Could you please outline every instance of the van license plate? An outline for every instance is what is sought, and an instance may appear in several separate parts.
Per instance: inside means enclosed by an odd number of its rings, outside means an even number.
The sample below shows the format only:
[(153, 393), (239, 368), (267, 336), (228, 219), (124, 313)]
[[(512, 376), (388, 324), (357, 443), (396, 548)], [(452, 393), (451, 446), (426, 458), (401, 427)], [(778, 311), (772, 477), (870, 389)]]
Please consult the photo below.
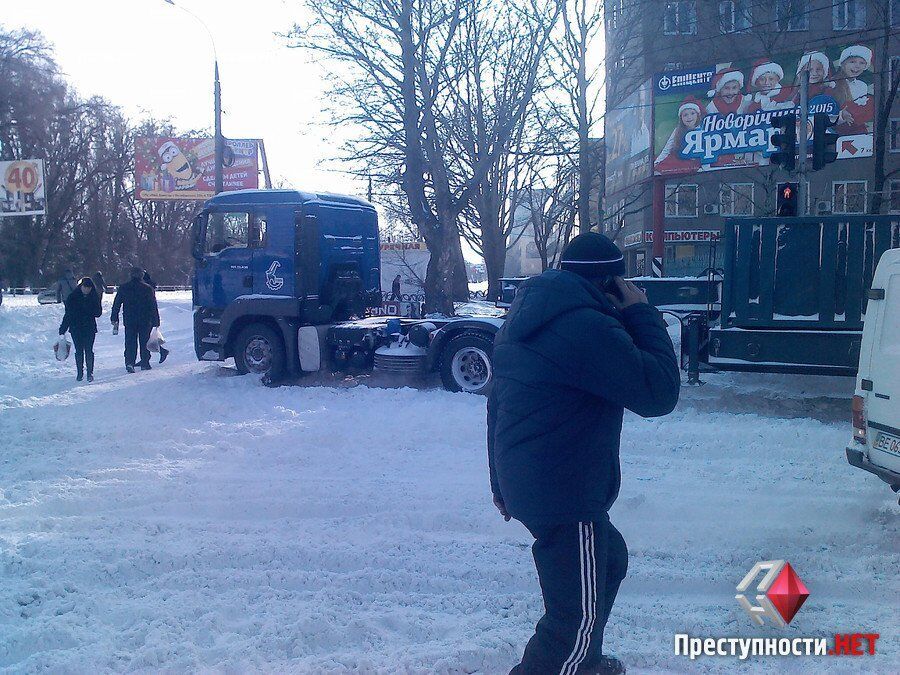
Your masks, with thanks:
[(896, 456), (900, 457), (900, 438), (883, 432), (879, 432), (875, 439), (873, 446), (875, 448)]

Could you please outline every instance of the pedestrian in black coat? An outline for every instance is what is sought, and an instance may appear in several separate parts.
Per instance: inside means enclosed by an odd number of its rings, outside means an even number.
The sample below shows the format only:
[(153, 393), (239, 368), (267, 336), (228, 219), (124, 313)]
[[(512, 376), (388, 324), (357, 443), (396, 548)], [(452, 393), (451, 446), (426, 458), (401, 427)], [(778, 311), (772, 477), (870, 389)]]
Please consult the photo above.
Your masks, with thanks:
[(675, 407), (681, 385), (677, 361), (663, 318), (639, 289), (622, 278), (625, 270), (621, 251), (605, 236), (592, 232), (577, 236), (564, 250), (560, 270), (550, 270), (521, 284), (506, 319), (494, 340), (492, 389), (488, 403), (488, 445), (491, 486), (495, 503), (503, 516), (521, 521), (535, 537), (533, 554), (544, 598), (545, 611), (514, 673), (624, 673), (622, 662), (602, 653), (603, 630), (627, 567), (627, 549), (621, 536), (607, 516), (620, 487), (619, 447), (624, 408), (646, 417), (665, 415)]
[(94, 283), (102, 302), (103, 295), (109, 293), (109, 290), (105, 282), (102, 272), (98, 270), (93, 276)]
[(161, 325), (154, 289), (142, 280), (144, 269), (135, 266), (131, 271), (129, 281), (119, 286), (114, 301), (111, 314), (111, 322), (118, 325), (121, 307), (125, 329), (125, 362), (127, 372), (134, 373), (138, 351), (140, 349), (140, 366), (142, 370), (150, 370), (150, 354), (147, 345), (152, 328)]
[(97, 331), (96, 320), (102, 313), (100, 298), (93, 281), (90, 277), (83, 277), (74, 290), (65, 301), (65, 313), (59, 329), (59, 335), (63, 335), (68, 331), (71, 335), (75, 350), (75, 356), (77, 372), (77, 381), (82, 381), (84, 376), (84, 366), (87, 366), (87, 382), (93, 382), (94, 360), (93, 347)]
[[(157, 284), (153, 280), (148, 271), (145, 270), (143, 276), (143, 281), (148, 285), (154, 290), (154, 298), (157, 287)], [(160, 364), (164, 362), (167, 358), (169, 354), (169, 350), (164, 347), (160, 343), (159, 348), (160, 357), (159, 360)]]

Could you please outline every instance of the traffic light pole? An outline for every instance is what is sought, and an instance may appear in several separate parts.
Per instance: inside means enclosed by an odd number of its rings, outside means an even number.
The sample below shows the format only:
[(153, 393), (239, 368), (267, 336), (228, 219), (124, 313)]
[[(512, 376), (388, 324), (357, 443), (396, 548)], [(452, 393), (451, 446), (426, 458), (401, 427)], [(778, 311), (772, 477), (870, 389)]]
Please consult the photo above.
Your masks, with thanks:
[(800, 94), (800, 116), (799, 131), (797, 135), (798, 157), (798, 211), (800, 215), (806, 216), (808, 203), (806, 173), (808, 146), (808, 103), (809, 69), (808, 67), (801, 71)]

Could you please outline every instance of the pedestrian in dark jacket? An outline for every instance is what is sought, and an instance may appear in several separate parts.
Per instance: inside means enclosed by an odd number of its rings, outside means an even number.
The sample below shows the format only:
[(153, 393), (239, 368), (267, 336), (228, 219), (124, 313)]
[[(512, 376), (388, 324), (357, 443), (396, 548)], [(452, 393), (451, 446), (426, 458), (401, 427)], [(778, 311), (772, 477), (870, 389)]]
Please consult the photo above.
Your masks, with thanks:
[(102, 272), (98, 270), (93, 276), (94, 285), (97, 290), (99, 295), (102, 303), (103, 295), (109, 293), (109, 290), (105, 282)]
[(533, 553), (546, 610), (513, 673), (624, 673), (622, 661), (602, 653), (604, 627), (627, 567), (627, 549), (621, 535), (609, 521), (608, 512), (618, 494), (620, 482), (619, 448), (624, 408), (645, 417), (666, 415), (675, 407), (681, 384), (677, 361), (663, 318), (638, 288), (623, 279), (623, 256), (613, 242), (597, 232), (578, 235), (564, 250), (559, 268), (522, 283), (493, 345), (493, 388), (488, 401), (488, 443), (491, 489), (501, 515), (521, 521), (535, 537)]
[(116, 326), (119, 321), (119, 312), (121, 307), (125, 329), (125, 362), (127, 372), (134, 373), (138, 351), (140, 349), (140, 370), (150, 370), (150, 354), (147, 345), (152, 328), (160, 325), (158, 308), (153, 288), (142, 281), (144, 270), (138, 266), (131, 269), (129, 281), (119, 286), (114, 301), (111, 314), (111, 322)]
[(63, 276), (57, 281), (56, 288), (57, 302), (64, 303), (69, 296), (75, 289), (78, 284), (72, 270), (68, 268), (64, 271)]
[[(145, 270), (143, 276), (143, 281), (148, 285), (154, 290), (154, 299), (155, 297), (155, 293), (157, 288), (157, 284), (153, 280), (148, 271)], [(159, 362), (160, 364), (164, 362), (167, 358), (170, 352), (160, 343), (159, 347), (159, 351), (160, 355)]]
[(401, 295), (401, 275), (397, 274), (392, 283), (392, 287), (391, 298), (392, 301), (400, 301)]
[(83, 277), (74, 290), (65, 301), (65, 313), (59, 329), (59, 335), (64, 335), (68, 329), (75, 349), (75, 357), (77, 372), (77, 381), (82, 381), (84, 377), (84, 366), (87, 366), (87, 382), (93, 382), (94, 360), (93, 347), (97, 331), (96, 320), (103, 313), (99, 295), (90, 277)]

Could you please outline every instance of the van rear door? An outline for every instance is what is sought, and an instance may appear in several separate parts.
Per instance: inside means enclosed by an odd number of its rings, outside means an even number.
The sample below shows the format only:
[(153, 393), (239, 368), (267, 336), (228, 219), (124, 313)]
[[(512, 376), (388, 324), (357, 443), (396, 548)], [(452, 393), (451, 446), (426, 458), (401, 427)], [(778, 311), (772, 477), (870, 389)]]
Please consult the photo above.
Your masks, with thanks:
[(866, 401), (870, 450), (870, 462), (900, 473), (900, 249), (890, 249), (883, 254), (876, 270), (866, 311), (863, 342), (868, 344), (870, 351), (867, 360), (864, 346), (861, 358), (869, 363), (861, 363), (860, 374), (872, 383)]

